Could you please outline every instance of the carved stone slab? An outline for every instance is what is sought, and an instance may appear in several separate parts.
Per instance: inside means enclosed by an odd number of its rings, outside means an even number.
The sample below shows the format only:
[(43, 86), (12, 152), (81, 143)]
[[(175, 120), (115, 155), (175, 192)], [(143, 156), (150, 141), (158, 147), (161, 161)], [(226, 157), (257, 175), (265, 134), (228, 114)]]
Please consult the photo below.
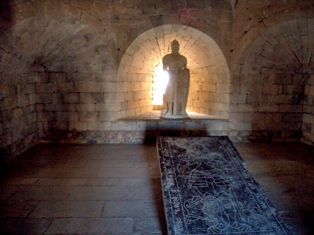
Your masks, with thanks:
[(243, 235), (260, 234), (266, 235), (275, 234), (290, 234), (286, 227), (279, 219), (275, 209), (258, 184), (245, 168), (243, 161), (231, 142), (227, 137), (192, 137), (188, 138), (168, 137), (160, 137), (157, 142), (158, 151), (160, 160), (164, 201), (169, 235), (182, 235), (187, 234), (191, 235), (216, 234), (239, 234)]

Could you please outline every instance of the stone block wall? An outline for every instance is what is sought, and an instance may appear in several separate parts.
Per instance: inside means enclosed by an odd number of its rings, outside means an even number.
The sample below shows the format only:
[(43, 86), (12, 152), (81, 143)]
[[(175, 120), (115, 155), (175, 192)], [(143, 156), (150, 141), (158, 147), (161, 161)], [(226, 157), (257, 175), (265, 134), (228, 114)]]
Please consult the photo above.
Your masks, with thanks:
[(117, 96), (115, 97), (116, 107), (120, 107), (116, 110), (118, 113), (118, 117), (127, 117), (139, 115), (144, 113), (151, 112), (153, 108), (152, 102), (153, 78), (153, 71), (143, 72), (133, 72), (129, 71), (127, 74), (127, 79), (121, 80), (117, 83), (118, 89)]
[(193, 71), (192, 70), (191, 77), (189, 95), (189, 100), (187, 109), (192, 112), (210, 115), (216, 118), (229, 118), (229, 106), (230, 86), (229, 75), (225, 71), (217, 69), (209, 68), (204, 68)]
[(302, 127), (303, 132), (303, 136), (302, 141), (309, 144), (314, 145), (314, 75), (311, 75), (308, 80), (306, 85), (305, 92), (304, 110), (303, 119), (303, 129)]
[[(261, 6), (255, 5), (250, 7), (243, 5), (244, 8), (251, 9), (251, 17), (239, 16), (237, 23), (244, 26), (243, 31), (237, 31), (234, 35), (242, 39), (235, 43), (237, 46), (233, 52), (233, 57), (232, 61), (238, 61), (233, 65), (231, 91), (230, 121), (234, 124), (234, 128), (240, 128), (254, 131), (268, 130), (271, 139), (292, 139), (299, 140), (302, 136), (302, 128), (304, 107), (306, 86), (309, 74), (313, 73), (314, 65), (311, 59), (313, 44), (314, 27), (313, 26), (313, 18), (305, 16), (298, 12), (300, 5), (296, 6), (296, 12), (290, 13), (290, 18), (273, 20), (278, 16), (265, 15), (264, 19), (260, 21), (252, 16), (256, 13)], [(234, 24), (234, 29), (239, 29), (241, 25)], [(298, 14), (303, 15), (298, 18)]]
[(117, 73), (117, 90), (116, 105), (120, 107), (117, 113), (117, 117), (121, 118), (126, 117), (130, 117), (142, 114), (146, 112), (151, 112), (153, 109), (152, 99), (153, 93), (153, 84), (155, 68), (161, 61), (159, 48), (155, 38), (156, 37), (155, 32), (151, 30), (145, 33), (147, 36), (138, 35), (138, 36), (134, 41), (126, 50), (122, 57)]
[(303, 109), (304, 84), (307, 78), (300, 74), (275, 74), (266, 72), (261, 74), (252, 74), (242, 75), (234, 80), (233, 88), (230, 99), (231, 100), (230, 109), (230, 125), (232, 130), (261, 131), (259, 132), (268, 131), (269, 140), (292, 139), (297, 139), (301, 137), (301, 132)]
[(0, 83), (0, 140), (0, 163), (7, 161), (11, 158), (23, 152), (38, 143), (40, 138), (45, 135), (48, 125), (46, 117), (42, 114), (41, 109), (51, 102), (52, 98), (42, 84), (43, 80), (45, 80), (45, 74), (32, 73), (28, 73), (23, 77), (15, 77), (10, 74), (1, 74)]
[[(43, 117), (47, 119), (49, 130), (79, 130), (83, 131), (88, 130), (94, 130), (100, 127), (105, 121), (105, 123), (113, 119), (113, 113), (121, 108), (115, 105), (116, 98), (115, 89), (116, 84), (109, 82), (104, 82), (92, 80), (86, 81), (79, 80), (75, 81), (66, 73), (61, 72), (45, 72), (48, 79), (46, 83), (38, 84), (37, 95), (39, 99), (45, 101), (40, 103), (41, 113)], [(43, 94), (39, 92), (43, 90)], [(54, 138), (58, 138), (56, 135)]]
[[(147, 0), (111, 1), (94, 1), (92, 5), (86, 1), (63, 1), (38, 0), (26, 1), (9, 1), (1, 5), (0, 18), (0, 69), (1, 75), (0, 114), (1, 158), (16, 155), (39, 141), (49, 141), (81, 143), (145, 142), (146, 136), (155, 135), (176, 129), (185, 133), (193, 132), (214, 135), (227, 135), (238, 141), (254, 139), (273, 140), (279, 139), (298, 140), (303, 135), (303, 141), (313, 143), (313, 78), (307, 79), (306, 74), (313, 74), (314, 5), (309, 1), (244, 1), (163, 1)], [(176, 121), (136, 120), (122, 121), (121, 118), (137, 115), (152, 109), (151, 99), (153, 69), (170, 50), (169, 46), (172, 39), (177, 39), (181, 44), (181, 53), (187, 57), (193, 80), (188, 107), (191, 111), (215, 115), (228, 120), (195, 120)]]

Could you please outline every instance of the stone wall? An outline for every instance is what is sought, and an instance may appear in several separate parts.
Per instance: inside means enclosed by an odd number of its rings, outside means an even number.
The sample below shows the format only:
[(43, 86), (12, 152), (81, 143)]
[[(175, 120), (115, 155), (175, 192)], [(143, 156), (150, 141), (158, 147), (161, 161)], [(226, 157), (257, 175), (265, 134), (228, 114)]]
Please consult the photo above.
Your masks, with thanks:
[[(255, 139), (272, 140), (297, 140), (301, 138), (308, 143), (313, 143), (313, 78), (308, 78), (313, 72), (314, 7), (312, 1), (227, 1), (162, 1), (149, 0), (107, 1), (65, 1), (35, 0), (11, 1), (1, 1), (0, 22), (0, 53), (1, 91), (0, 95), (1, 113), (1, 159), (16, 155), (39, 141), (49, 141), (78, 143), (129, 142), (143, 142), (147, 137), (176, 130), (185, 133), (197, 133), (217, 135), (228, 135), (239, 141)], [(120, 120), (126, 117), (140, 114), (152, 109), (151, 98), (153, 68), (159, 63), (162, 56), (169, 52), (170, 41), (175, 38), (182, 42), (182, 52), (188, 59), (193, 81), (188, 108), (192, 111), (215, 115), (226, 120), (161, 121), (151, 120)]]
[(313, 145), (314, 145), (314, 77), (312, 74), (307, 81), (307, 85), (305, 91), (304, 113), (303, 116), (303, 129), (302, 127), (303, 132), (303, 136), (302, 140), (306, 143)]
[(42, 85), (41, 84), (45, 78), (41, 74), (35, 73), (29, 73), (22, 77), (17, 78), (9, 74), (1, 74), (0, 89), (1, 87), (0, 100), (0, 108), (1, 112), (0, 119), (0, 162), (7, 161), (11, 158), (19, 154), (38, 143), (40, 138), (45, 134), (48, 126), (47, 119), (42, 115), (41, 108), (48, 104), (52, 98), (51, 96), (41, 89)]
[(187, 107), (188, 111), (202, 114), (206, 114), (218, 119), (227, 119), (229, 116), (229, 108), (230, 86), (230, 82), (229, 73), (228, 69), (222, 69), (218, 66), (219, 70), (209, 66), (209, 68), (207, 67), (191, 70), (191, 76), (189, 96), (188, 106)]
[[(296, 17), (296, 19), (288, 20), (265, 27), (265, 22), (262, 24), (257, 24), (251, 32), (246, 32), (242, 37), (250, 37), (254, 38), (250, 45), (240, 53), (240, 57), (232, 61), (238, 61), (233, 66), (233, 78), (231, 86), (231, 94), (230, 119), (236, 129), (247, 128), (247, 130), (269, 130), (270, 139), (298, 139), (302, 137), (302, 124), (305, 89), (309, 74), (313, 72), (314, 66), (311, 56), (313, 49), (313, 42), (312, 38), (314, 34), (313, 19), (305, 17)], [(281, 16), (270, 16), (276, 18)], [(274, 23), (268, 20), (269, 24)]]
[(269, 140), (292, 139), (297, 139), (301, 137), (302, 113), (303, 111), (304, 77), (293, 74), (270, 74), (266, 72), (261, 74), (255, 74), (239, 75), (241, 78), (231, 95), (231, 112), (230, 116), (231, 128), (236, 130), (259, 131), (269, 131)]

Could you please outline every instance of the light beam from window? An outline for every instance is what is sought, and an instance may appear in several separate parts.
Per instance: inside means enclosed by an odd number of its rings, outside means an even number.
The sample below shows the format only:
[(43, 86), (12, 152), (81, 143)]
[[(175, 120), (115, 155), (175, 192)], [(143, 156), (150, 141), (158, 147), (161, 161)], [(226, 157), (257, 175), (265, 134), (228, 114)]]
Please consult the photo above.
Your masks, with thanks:
[(152, 102), (154, 106), (161, 106), (163, 103), (163, 96), (165, 93), (169, 78), (169, 76), (167, 72), (163, 70), (162, 62), (155, 67), (153, 81), (153, 97)]

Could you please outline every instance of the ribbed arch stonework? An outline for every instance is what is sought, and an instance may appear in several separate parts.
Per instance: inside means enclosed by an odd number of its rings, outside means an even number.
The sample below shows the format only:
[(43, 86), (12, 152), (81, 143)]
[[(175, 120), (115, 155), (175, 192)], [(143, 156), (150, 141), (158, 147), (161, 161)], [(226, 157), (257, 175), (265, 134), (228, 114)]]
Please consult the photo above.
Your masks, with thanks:
[[(293, 20), (288, 21), (275, 25), (264, 32), (253, 42), (247, 48), (242, 54), (234, 70), (234, 74), (232, 84), (234, 93), (242, 93), (242, 95), (247, 97), (248, 103), (254, 104), (257, 109), (263, 109), (263, 104), (268, 105), (269, 103), (276, 104), (277, 95), (289, 95), (292, 97), (286, 99), (287, 104), (290, 102), (297, 102), (297, 96), (303, 96), (306, 76), (312, 74), (314, 70), (314, 62), (313, 58), (314, 52), (314, 19), (304, 18), (298, 18)], [(302, 105), (301, 99), (297, 105)], [(270, 95), (266, 100), (265, 95)], [(235, 103), (237, 99), (232, 99)]]
[(298, 18), (293, 20), (288, 21), (275, 25), (266, 31), (260, 34), (260, 36), (243, 52), (239, 64), (243, 67), (244, 65), (246, 73), (260, 71), (261, 68), (275, 72), (288, 73), (300, 72), (314, 68), (314, 62), (313, 58), (314, 50), (314, 41), (312, 40), (314, 36), (314, 19), (304, 18)]
[[(235, 119), (240, 116), (238, 112), (243, 112), (243, 116), (242, 121), (251, 124), (247, 127), (254, 130), (264, 130), (266, 129), (277, 130), (280, 135), (291, 135), (292, 132), (294, 136), (300, 137), (303, 127), (303, 136), (307, 131), (310, 136), (310, 128), (304, 128), (304, 126), (312, 126), (313, 111), (311, 109), (313, 95), (310, 91), (310, 78), (314, 73), (314, 63), (313, 59), (314, 51), (314, 20), (311, 18), (300, 17), (288, 21), (282, 22), (260, 32), (259, 37), (250, 44), (243, 52), (239, 60), (236, 64), (233, 73), (231, 99), (231, 109), (236, 110), (236, 114), (230, 113), (230, 119)], [(248, 115), (248, 113), (254, 113), (254, 115)]]
[(228, 117), (229, 103), (229, 88), (230, 78), (228, 65), (222, 52), (216, 42), (210, 37), (204, 33), (198, 30), (188, 26), (173, 24), (170, 24), (157, 27), (147, 31), (137, 37), (127, 49), (122, 58), (118, 71), (118, 95), (121, 99), (123, 109), (120, 116), (131, 116), (141, 114), (152, 110), (152, 78), (154, 74), (154, 70), (161, 62), (163, 56), (171, 52), (170, 45), (172, 40), (177, 39), (180, 44), (180, 53), (187, 57), (188, 63), (188, 67), (191, 72), (191, 76), (190, 89), (188, 101), (188, 111), (212, 115), (218, 117)]

